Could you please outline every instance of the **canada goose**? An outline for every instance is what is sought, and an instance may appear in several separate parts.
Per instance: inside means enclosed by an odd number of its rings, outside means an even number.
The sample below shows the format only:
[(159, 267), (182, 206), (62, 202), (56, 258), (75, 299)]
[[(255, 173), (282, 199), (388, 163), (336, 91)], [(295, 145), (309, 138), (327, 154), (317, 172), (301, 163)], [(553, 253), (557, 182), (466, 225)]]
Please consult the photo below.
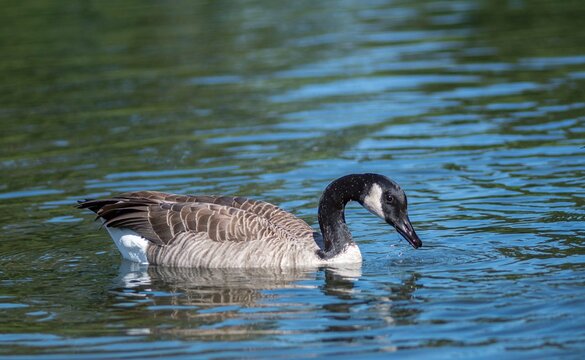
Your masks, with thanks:
[(357, 202), (392, 226), (416, 249), (423, 245), (413, 228), (407, 214), (407, 198), (400, 186), (386, 177), (378, 174), (367, 173), (347, 175), (335, 180), (326, 187), (319, 202), (318, 219), (322, 235), (316, 232), (304, 221), (272, 204), (242, 197), (177, 195), (151, 191), (128, 192), (106, 199), (80, 201), (78, 207), (89, 209), (97, 214), (110, 234), (124, 258), (141, 263), (186, 267), (240, 268), (253, 267), (289, 267), (314, 266), (361, 262), (362, 258), (359, 249), (353, 240), (345, 221), (344, 211), (347, 203), (352, 200)]

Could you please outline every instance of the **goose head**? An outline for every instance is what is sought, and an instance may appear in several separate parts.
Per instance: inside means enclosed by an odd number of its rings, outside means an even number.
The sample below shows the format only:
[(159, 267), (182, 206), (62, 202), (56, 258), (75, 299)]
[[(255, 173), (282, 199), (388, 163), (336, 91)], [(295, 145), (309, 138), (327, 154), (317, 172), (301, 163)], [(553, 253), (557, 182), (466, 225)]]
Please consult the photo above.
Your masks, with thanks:
[(409, 219), (407, 209), (407, 198), (404, 192), (398, 184), (383, 175), (375, 174), (364, 174), (365, 180), (365, 185), (359, 200), (360, 204), (373, 214), (395, 228), (398, 233), (416, 249), (422, 246), (422, 242), (416, 233)]

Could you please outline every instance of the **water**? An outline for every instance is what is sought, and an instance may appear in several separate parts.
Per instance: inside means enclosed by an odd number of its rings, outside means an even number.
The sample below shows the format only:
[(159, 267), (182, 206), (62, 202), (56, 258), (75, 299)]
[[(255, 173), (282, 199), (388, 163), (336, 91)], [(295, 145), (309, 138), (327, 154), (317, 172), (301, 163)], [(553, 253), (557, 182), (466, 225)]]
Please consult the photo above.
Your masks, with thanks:
[[(295, 1), (286, 4), (272, 1), (127, 2), (41, 1), (3, 2), (0, 17), (0, 123), (0, 357), (49, 359), (148, 358), (259, 358), (359, 357), (492, 358), (497, 356), (581, 358), (585, 352), (585, 233), (584, 229), (585, 35), (582, 24), (585, 10), (580, 1)], [(75, 201), (139, 188), (181, 193), (240, 194), (276, 203), (315, 225), (317, 200), (326, 183), (341, 175), (365, 171), (383, 173), (401, 183), (409, 196), (410, 216), (425, 245), (415, 252), (394, 231), (355, 205), (348, 208), (347, 219), (365, 259), (362, 267), (341, 269), (252, 271), (143, 268), (122, 262), (108, 235), (93, 222), (91, 214), (73, 209)]]

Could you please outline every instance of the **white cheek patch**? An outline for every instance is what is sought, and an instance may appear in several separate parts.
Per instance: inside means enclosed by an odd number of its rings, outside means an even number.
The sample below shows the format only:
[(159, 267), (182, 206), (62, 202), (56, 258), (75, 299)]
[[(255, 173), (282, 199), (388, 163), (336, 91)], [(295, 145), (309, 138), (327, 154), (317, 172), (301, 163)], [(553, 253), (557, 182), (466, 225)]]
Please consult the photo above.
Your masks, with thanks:
[(381, 187), (377, 184), (373, 184), (368, 194), (365, 198), (363, 203), (364, 207), (368, 210), (373, 214), (384, 220), (384, 215), (383, 213), (381, 200), (382, 196), (382, 191)]

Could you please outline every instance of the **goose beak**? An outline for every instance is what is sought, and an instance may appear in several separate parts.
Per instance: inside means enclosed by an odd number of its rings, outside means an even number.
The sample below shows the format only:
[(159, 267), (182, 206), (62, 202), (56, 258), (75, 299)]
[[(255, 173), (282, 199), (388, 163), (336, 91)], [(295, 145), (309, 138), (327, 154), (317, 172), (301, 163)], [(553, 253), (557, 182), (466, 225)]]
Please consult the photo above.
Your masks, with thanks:
[(412, 247), (416, 249), (422, 247), (422, 242), (416, 233), (408, 217), (404, 217), (406, 218), (400, 220), (400, 222), (393, 225), (398, 233), (411, 244)]

